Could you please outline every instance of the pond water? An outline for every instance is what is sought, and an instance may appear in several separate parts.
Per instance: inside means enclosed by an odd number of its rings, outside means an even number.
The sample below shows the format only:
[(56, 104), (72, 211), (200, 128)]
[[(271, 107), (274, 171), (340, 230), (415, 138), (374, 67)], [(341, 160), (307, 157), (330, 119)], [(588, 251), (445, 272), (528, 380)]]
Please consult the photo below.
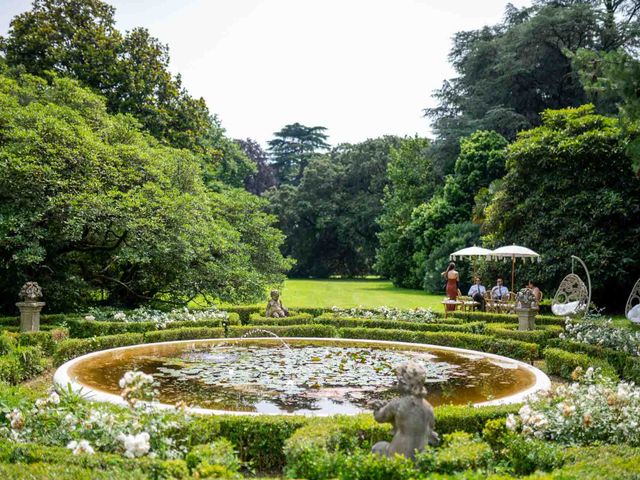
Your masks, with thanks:
[(139, 370), (152, 375), (158, 384), (159, 400), (169, 405), (182, 401), (191, 406), (209, 409), (242, 412), (316, 414), (350, 414), (368, 411), (367, 404), (373, 400), (394, 397), (395, 367), (410, 360), (420, 362), (428, 372), (428, 401), (433, 405), (478, 403), (508, 397), (536, 385), (536, 375), (521, 363), (502, 358), (493, 358), (482, 353), (443, 349), (438, 347), (384, 342), (286, 339), (289, 349), (278, 340), (266, 339), (235, 339), (177, 342), (136, 346), (96, 353), (73, 363), (67, 372), (70, 379), (89, 389), (119, 395), (118, 381), (128, 370)]

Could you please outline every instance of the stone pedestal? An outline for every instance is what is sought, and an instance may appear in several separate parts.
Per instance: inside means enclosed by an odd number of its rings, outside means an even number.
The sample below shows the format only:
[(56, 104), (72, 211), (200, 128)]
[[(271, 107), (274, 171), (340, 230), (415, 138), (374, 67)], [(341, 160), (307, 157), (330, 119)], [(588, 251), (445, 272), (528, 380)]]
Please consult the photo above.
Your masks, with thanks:
[(40, 327), (40, 312), (46, 302), (26, 301), (18, 302), (16, 304), (20, 311), (20, 331), (22, 332), (39, 331)]
[(529, 308), (516, 308), (516, 315), (517, 313), (519, 323), (518, 330), (523, 331), (531, 330), (535, 330), (535, 317), (538, 311), (537, 309)]

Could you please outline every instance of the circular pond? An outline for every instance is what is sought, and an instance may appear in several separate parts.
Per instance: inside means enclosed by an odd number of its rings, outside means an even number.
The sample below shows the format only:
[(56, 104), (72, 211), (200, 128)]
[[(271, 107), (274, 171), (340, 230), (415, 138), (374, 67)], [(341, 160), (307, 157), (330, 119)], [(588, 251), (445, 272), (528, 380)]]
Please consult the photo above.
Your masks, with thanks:
[(368, 411), (367, 405), (373, 400), (390, 398), (396, 395), (393, 388), (397, 366), (410, 360), (421, 363), (428, 372), (428, 400), (432, 405), (451, 404), (487, 404), (516, 402), (538, 389), (549, 388), (549, 379), (537, 369), (519, 361), (495, 355), (466, 350), (428, 345), (366, 340), (287, 338), (286, 343), (272, 338), (198, 340), (137, 345), (96, 352), (71, 360), (59, 368), (55, 375), (55, 382), (86, 393), (95, 400), (121, 403), (119, 381), (126, 371), (139, 370), (152, 375), (157, 383), (160, 403), (168, 405), (184, 402), (200, 411), (213, 413), (306, 414), (320, 415), (361, 413)]

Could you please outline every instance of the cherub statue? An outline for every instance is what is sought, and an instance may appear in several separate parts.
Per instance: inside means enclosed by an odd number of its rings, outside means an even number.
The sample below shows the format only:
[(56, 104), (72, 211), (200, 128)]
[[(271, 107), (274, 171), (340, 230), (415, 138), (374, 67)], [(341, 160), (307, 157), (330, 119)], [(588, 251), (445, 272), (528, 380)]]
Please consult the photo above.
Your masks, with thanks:
[(425, 386), (426, 372), (423, 366), (414, 362), (408, 362), (398, 367), (396, 371), (397, 379), (397, 388), (404, 396), (394, 399), (385, 405), (380, 402), (374, 403), (374, 419), (380, 423), (392, 423), (394, 436), (391, 442), (382, 441), (375, 444), (371, 452), (384, 456), (392, 457), (395, 453), (414, 460), (416, 452), (422, 451), (427, 444), (434, 446), (439, 444), (439, 437), (434, 430), (435, 418), (432, 406), (425, 400), (426, 390)]
[(287, 308), (283, 305), (281, 300), (279, 299), (280, 295), (279, 290), (272, 290), (270, 294), (271, 298), (268, 303), (266, 309), (266, 317), (285, 317), (289, 315)]

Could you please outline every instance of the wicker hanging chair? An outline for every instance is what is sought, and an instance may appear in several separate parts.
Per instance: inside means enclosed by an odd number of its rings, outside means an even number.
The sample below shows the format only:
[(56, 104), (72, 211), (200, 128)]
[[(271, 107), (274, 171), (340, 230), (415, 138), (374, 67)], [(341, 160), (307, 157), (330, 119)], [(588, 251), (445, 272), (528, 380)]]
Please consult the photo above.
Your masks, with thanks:
[[(554, 315), (561, 316), (570, 316), (580, 314), (584, 314), (588, 311), (591, 295), (591, 285), (589, 273), (583, 261), (579, 257), (572, 256), (572, 273), (568, 274), (561, 282), (555, 295), (552, 302), (551, 310)], [(586, 274), (588, 285), (577, 275), (573, 272), (576, 259), (582, 264)]]
[(625, 317), (634, 323), (640, 324), (640, 277), (635, 284), (629, 296), (625, 309)]

